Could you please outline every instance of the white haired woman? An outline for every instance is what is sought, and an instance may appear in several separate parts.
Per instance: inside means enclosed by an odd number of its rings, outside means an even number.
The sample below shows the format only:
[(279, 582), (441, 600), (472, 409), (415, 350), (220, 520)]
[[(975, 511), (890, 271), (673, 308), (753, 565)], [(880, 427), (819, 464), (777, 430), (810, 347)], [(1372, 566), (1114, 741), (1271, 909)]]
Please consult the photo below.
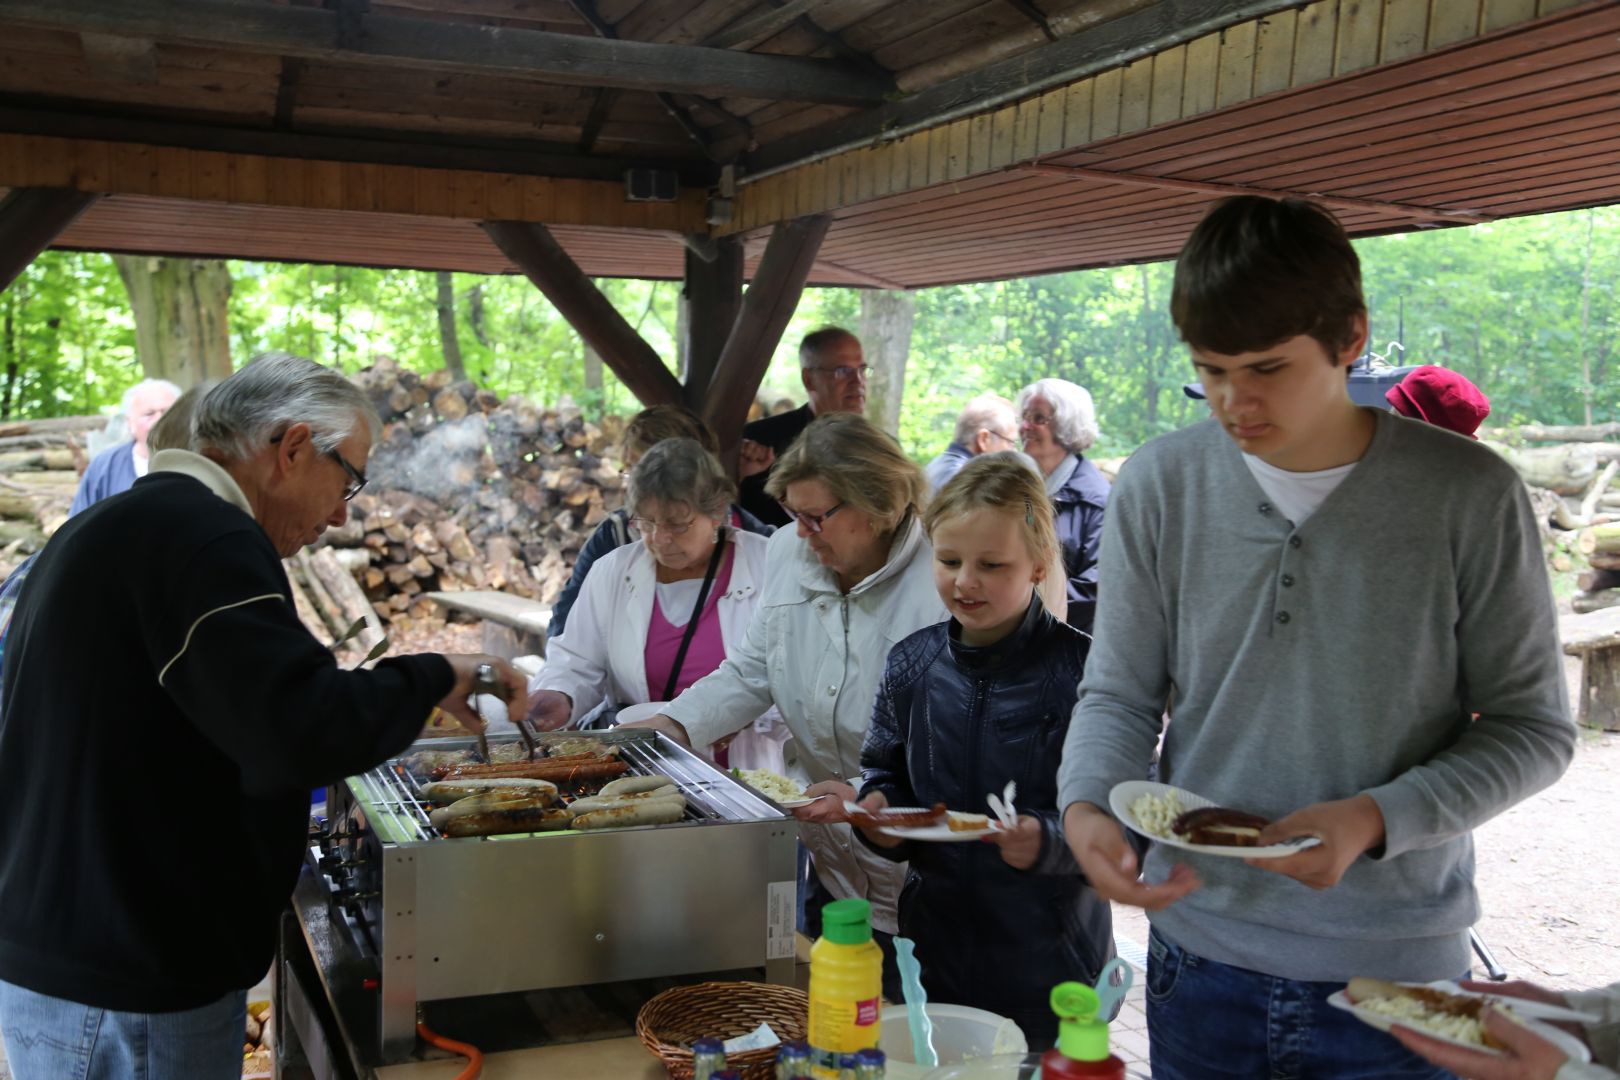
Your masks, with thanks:
[[(735, 487), (713, 455), (692, 438), (667, 438), (648, 449), (628, 475), (627, 504), (638, 540), (603, 555), (589, 568), (563, 634), (548, 643), (546, 664), (530, 682), (529, 719), (543, 731), (578, 723), (605, 700), (619, 706), (670, 700), (721, 665), (745, 637), (764, 584), (767, 538), (728, 527)], [(719, 763), (749, 768), (783, 769), (781, 743), (788, 737), (768, 703), (746, 719), (730, 747), (717, 753)]]
[[(806, 793), (826, 797), (798, 810), (801, 840), (813, 857), (820, 885), (837, 898), (862, 897), (871, 901), (873, 925), (888, 960), (905, 869), (856, 842), (845, 820), (842, 802), (854, 799), (862, 749), (889, 649), (913, 631), (944, 620), (947, 613), (933, 585), (932, 551), (919, 520), (926, 496), (924, 475), (889, 436), (855, 413), (831, 413), (815, 419), (777, 461), (765, 488), (798, 526), (780, 529), (769, 542), (765, 591), (746, 640), (715, 673), (702, 680), (644, 725), (662, 730), (682, 743), (703, 745), (737, 730), (763, 709), (775, 704), (793, 735), (791, 767), (799, 778), (813, 781)], [(892, 964), (886, 963), (886, 980), (895, 988)]]
[(1111, 484), (1083, 454), (1096, 442), (1098, 427), (1092, 397), (1086, 389), (1066, 380), (1045, 377), (1025, 387), (1016, 398), (1024, 451), (1034, 460), (1045, 478), (1046, 490), (1055, 507), (1057, 528), (1068, 584), (1068, 623), (1089, 633), (1096, 608), (1099, 546)]

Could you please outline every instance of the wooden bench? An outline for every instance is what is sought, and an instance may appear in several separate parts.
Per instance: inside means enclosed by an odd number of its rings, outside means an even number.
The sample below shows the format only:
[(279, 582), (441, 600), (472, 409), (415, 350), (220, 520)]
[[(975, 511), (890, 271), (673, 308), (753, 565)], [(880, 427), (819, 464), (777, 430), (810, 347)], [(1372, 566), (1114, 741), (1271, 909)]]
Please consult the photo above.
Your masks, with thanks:
[(468, 591), (428, 592), (423, 595), (446, 609), (464, 612), (482, 620), (482, 652), (507, 659), (530, 654), (543, 655), (551, 613), (550, 607), (538, 601), (494, 590), (466, 590)]
[(1559, 628), (1564, 653), (1582, 658), (1582, 676), (1576, 708), (1576, 720), (1583, 725), (1608, 731), (1620, 731), (1620, 606), (1587, 613), (1561, 616)]

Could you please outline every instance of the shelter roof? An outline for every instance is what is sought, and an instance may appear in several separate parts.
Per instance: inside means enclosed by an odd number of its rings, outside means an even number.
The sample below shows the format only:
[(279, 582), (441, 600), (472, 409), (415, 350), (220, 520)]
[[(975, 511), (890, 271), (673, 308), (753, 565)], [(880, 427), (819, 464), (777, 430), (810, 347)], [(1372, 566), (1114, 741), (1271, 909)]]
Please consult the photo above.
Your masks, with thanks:
[[(1620, 201), (1620, 5), (1591, 0), (593, 0), (0, 0), (0, 186), (66, 186), (108, 193), (59, 238), (60, 247), (500, 272), (514, 269), (476, 223), (491, 219), (544, 221), (588, 274), (680, 278), (687, 236), (742, 235), (751, 275), (772, 226), (809, 213), (833, 217), (810, 278), (814, 283), (912, 287), (1168, 258), (1212, 197), (1243, 190), (1307, 194), (1324, 199), (1361, 236)], [(666, 170), (680, 185), (673, 202), (626, 202), (623, 177), (628, 168)]]

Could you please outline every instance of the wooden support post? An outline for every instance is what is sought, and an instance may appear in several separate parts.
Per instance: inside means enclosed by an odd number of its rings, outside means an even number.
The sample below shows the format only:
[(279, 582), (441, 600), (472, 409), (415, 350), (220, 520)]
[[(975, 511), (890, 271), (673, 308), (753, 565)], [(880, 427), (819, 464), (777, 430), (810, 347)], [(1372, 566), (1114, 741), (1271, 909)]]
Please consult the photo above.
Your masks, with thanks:
[(685, 281), (681, 301), (685, 307), (686, 403), (695, 410), (701, 409), (726, 342), (735, 324), (742, 300), (743, 250), (738, 237), (716, 238), (707, 250), (708, 259), (688, 245), (685, 257)]
[(716, 367), (701, 412), (715, 433), (722, 448), (730, 448), (739, 440), (750, 405), (782, 334), (796, 307), (832, 218), (827, 214), (804, 217), (775, 226)]
[(595, 352), (644, 405), (679, 403), (682, 398), (682, 386), (655, 350), (645, 342), (558, 243), (546, 227), (534, 222), (488, 221), (480, 224), (499, 249), (534, 283)]
[(63, 188), (19, 188), (11, 191), (0, 203), (0, 292), (8, 288), (36, 257), (86, 209), (99, 199), (100, 195)]

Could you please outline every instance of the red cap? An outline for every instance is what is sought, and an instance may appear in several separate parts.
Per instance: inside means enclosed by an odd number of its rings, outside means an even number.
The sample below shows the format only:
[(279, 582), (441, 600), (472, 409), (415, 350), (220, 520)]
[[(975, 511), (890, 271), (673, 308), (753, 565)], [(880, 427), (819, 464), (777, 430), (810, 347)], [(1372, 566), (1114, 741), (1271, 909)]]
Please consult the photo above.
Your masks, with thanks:
[(1434, 365), (1420, 366), (1386, 392), (1386, 398), (1395, 412), (1474, 438), (1475, 432), (1490, 413), (1490, 401), (1475, 384), (1457, 372)]

